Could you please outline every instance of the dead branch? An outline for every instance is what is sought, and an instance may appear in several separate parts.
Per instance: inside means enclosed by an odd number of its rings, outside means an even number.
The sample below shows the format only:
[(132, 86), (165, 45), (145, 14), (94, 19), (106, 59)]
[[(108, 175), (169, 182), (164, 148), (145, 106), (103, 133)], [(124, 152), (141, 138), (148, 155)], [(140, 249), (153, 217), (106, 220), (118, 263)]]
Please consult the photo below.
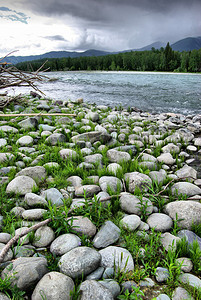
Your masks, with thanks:
[(13, 244), (18, 241), (18, 239), (22, 237), (32, 231), (34, 231), (41, 227), (46, 225), (53, 220), (50, 218), (48, 219), (47, 219), (30, 227), (30, 228), (22, 230), (22, 231), (20, 234), (16, 234), (3, 248), (0, 253), (0, 263), (4, 261), (3, 260), (6, 254)]

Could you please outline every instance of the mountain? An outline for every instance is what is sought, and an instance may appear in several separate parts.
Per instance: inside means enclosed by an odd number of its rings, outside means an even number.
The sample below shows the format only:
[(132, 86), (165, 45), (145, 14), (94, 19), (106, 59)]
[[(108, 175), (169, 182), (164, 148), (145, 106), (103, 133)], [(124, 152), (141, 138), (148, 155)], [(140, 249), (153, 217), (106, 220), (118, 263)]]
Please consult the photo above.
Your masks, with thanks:
[[(148, 51), (152, 49), (152, 48), (159, 49), (162, 47), (165, 47), (167, 43), (161, 42), (159, 41), (138, 49), (132, 49), (116, 52), (110, 52), (91, 49), (83, 52), (57, 51), (53, 51), (43, 54), (39, 55), (25, 56), (10, 56), (3, 60), (2, 62), (6, 61), (7, 63), (16, 64), (20, 62), (30, 61), (42, 59), (55, 58), (72, 57), (70, 58), (78, 57), (83, 56), (81, 57), (88, 56), (102, 56), (110, 54), (114, 54), (127, 52), (134, 51)], [(201, 48), (201, 36), (197, 37), (189, 37), (178, 41), (172, 44), (171, 45), (172, 49), (176, 51), (182, 52), (183, 51), (190, 51), (195, 49), (197, 50)]]
[(7, 63), (16, 64), (21, 62), (37, 60), (43, 59), (54, 58), (58, 58), (69, 57), (73, 58), (83, 56), (103, 56), (109, 54), (110, 54), (110, 52), (102, 51), (92, 49), (83, 52), (79, 52), (61, 51), (53, 51), (43, 54), (39, 55), (23, 56), (10, 56), (3, 60), (2, 61), (2, 62), (6, 61)]
[(178, 41), (171, 45), (172, 49), (176, 51), (182, 52), (183, 51), (188, 51), (197, 50), (201, 48), (201, 36), (197, 37), (189, 37)]

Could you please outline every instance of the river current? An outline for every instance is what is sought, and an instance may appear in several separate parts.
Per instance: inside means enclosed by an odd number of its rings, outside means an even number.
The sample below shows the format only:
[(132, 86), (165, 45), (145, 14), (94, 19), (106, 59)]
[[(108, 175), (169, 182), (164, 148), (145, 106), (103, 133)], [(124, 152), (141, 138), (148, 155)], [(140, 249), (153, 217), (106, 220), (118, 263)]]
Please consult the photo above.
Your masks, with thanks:
[[(160, 73), (154, 72), (52, 72), (44, 74), (52, 80), (46, 80), (37, 86), (49, 97), (56, 100), (74, 100), (78, 98), (83, 98), (85, 102), (105, 105), (113, 107), (122, 105), (124, 107), (135, 107), (144, 111), (157, 112), (170, 112), (186, 114), (201, 114), (201, 74)], [(27, 93), (29, 89), (17, 89), (19, 91)]]

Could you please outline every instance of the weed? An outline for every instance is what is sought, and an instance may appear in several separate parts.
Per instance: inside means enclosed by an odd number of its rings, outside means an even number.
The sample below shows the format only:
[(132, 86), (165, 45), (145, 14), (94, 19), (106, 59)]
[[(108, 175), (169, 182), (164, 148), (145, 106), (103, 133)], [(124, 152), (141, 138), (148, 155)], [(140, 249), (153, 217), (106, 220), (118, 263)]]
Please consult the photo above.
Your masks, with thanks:
[[(12, 278), (14, 277), (8, 277), (7, 274), (3, 280), (0, 276), (0, 292), (2, 292), (6, 294), (10, 299), (15, 300), (21, 300), (25, 298), (23, 297), (26, 291), (22, 291), (18, 289), (16, 285), (13, 286), (12, 283)], [(10, 298), (11, 297), (13, 298)]]

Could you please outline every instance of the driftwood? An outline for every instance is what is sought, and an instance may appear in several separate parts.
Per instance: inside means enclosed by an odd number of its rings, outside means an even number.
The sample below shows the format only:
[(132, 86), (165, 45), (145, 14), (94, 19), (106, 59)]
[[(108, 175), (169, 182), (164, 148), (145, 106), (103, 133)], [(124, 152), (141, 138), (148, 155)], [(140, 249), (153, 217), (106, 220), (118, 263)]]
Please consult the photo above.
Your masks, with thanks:
[(3, 248), (0, 253), (0, 263), (2, 263), (4, 258), (6, 254), (13, 244), (19, 240), (19, 238), (20, 238), (32, 231), (34, 231), (43, 226), (48, 224), (52, 219), (50, 218), (48, 219), (47, 219), (30, 227), (30, 228), (24, 230), (19, 234), (15, 235)]
[[(5, 56), (1, 59), (0, 60), (0, 89), (3, 89), (11, 87), (22, 86), (29, 86), (31, 87), (42, 94), (45, 94), (36, 86), (35, 82), (37, 81), (41, 81), (45, 78), (47, 78), (48, 77), (39, 75), (39, 73), (44, 66), (47, 61), (45, 61), (39, 69), (35, 72), (26, 73), (21, 71), (14, 66), (6, 62), (2, 62), (3, 60), (15, 51), (13, 51)], [(48, 69), (44, 70), (47, 71)]]

